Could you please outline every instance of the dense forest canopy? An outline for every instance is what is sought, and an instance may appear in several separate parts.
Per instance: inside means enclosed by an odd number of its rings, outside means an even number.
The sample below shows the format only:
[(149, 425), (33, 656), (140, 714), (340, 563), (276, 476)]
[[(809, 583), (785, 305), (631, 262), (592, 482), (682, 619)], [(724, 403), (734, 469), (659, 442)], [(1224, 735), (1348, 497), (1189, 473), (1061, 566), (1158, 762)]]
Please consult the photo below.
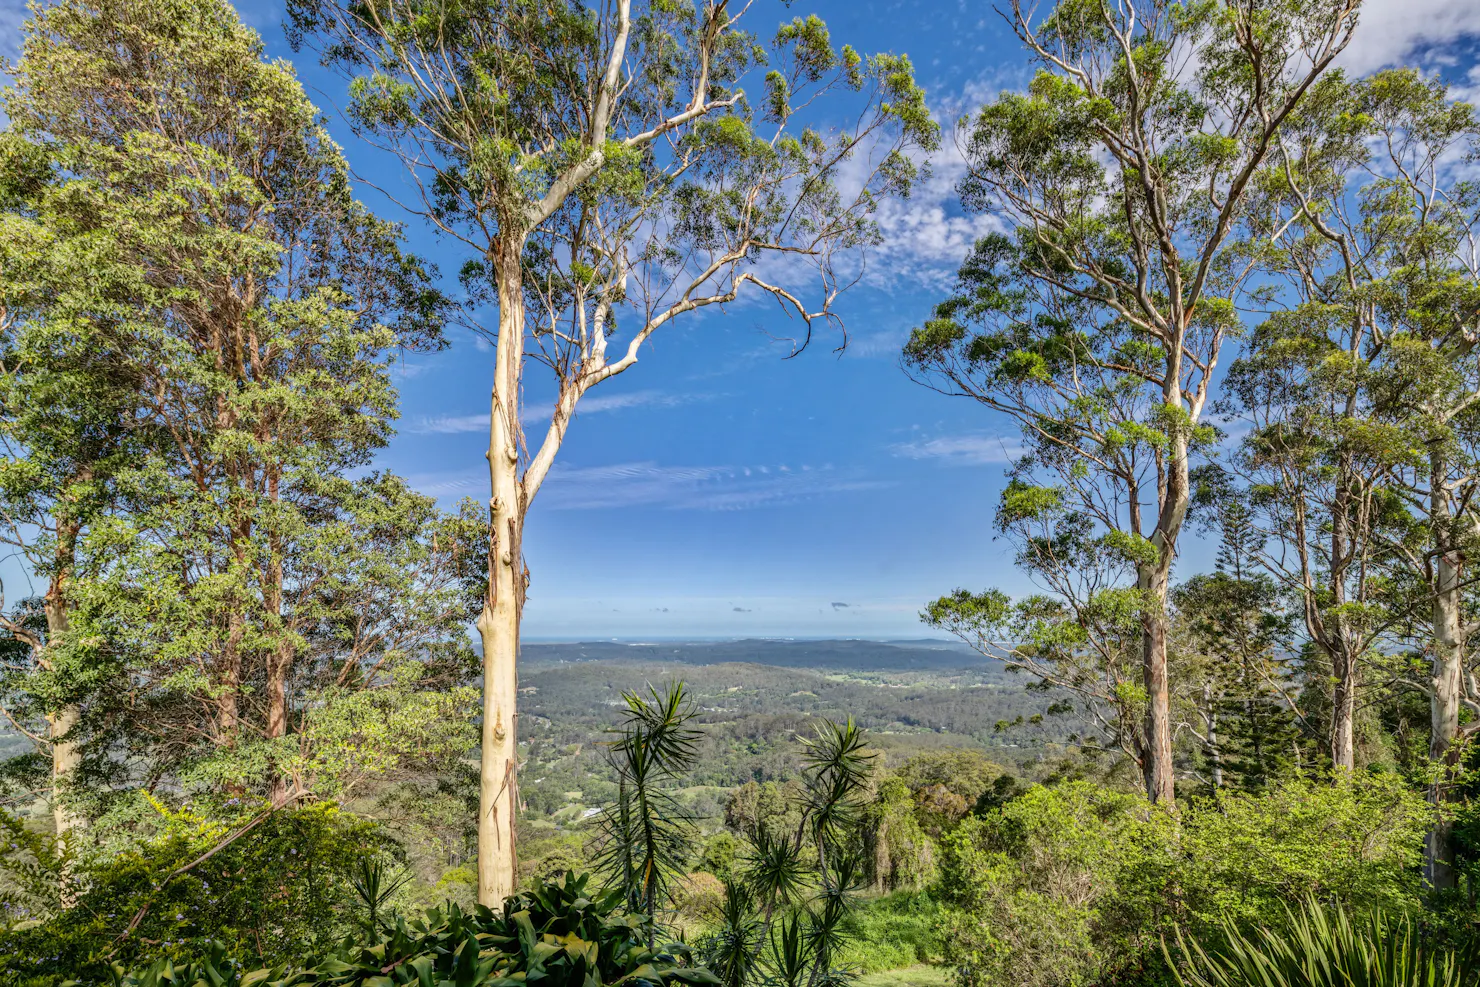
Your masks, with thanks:
[[(228, 0), (46, 0), (33, 4), (0, 98), (0, 531), (18, 573), (0, 603), (0, 985), (512, 985), (937, 986), (1458, 987), (1480, 983), (1479, 596), (1470, 555), (1480, 547), (1480, 123), (1454, 73), (1352, 67), (1365, 11), (1360, 0), (1067, 1), (999, 10), (1022, 80), (945, 121), (906, 52), (857, 50), (813, 12), (720, 0), (288, 0), (281, 32), (294, 60), (277, 59)], [(898, 217), (945, 172), (971, 240), (898, 352), (899, 374), (1014, 432), (1001, 496), (954, 523), (990, 529), (1023, 579), (919, 600), (923, 639), (534, 643), (520, 630), (534, 568), (524, 535), (588, 397), (686, 326), (764, 303), (789, 325), (785, 356), (846, 344), (902, 235)], [(486, 370), (486, 494), (447, 505), (388, 468), (405, 356), (460, 346)], [(898, 513), (936, 511), (931, 489), (899, 489)], [(581, 557), (611, 563), (613, 546), (590, 526)], [(300, 71), (338, 87), (310, 101)]]

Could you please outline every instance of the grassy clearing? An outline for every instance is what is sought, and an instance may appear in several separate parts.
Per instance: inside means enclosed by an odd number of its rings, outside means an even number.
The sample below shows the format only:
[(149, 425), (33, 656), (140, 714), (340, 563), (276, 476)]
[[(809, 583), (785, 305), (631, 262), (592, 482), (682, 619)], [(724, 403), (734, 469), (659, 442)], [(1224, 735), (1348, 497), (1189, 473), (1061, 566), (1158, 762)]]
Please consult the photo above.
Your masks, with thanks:
[(856, 982), (859, 987), (948, 987), (951, 983), (951, 973), (950, 968), (921, 964), (864, 975)]

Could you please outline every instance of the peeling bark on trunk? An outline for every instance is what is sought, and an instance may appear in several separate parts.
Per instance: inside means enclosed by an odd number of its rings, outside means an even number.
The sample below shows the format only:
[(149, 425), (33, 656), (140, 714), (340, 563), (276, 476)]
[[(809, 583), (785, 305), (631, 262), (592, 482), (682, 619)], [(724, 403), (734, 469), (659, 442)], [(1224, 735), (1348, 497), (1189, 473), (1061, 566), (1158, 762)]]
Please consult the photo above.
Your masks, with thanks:
[[(1143, 684), (1147, 700), (1144, 728), (1145, 752), (1143, 771), (1147, 794), (1151, 801), (1175, 810), (1175, 777), (1173, 757), (1168, 660), (1169, 625), (1167, 603), (1171, 571), (1175, 557), (1177, 540), (1189, 502), (1188, 448), (1185, 435), (1172, 436), (1166, 479), (1156, 526), (1150, 542), (1160, 555), (1155, 563), (1139, 565), (1137, 571), (1141, 602)], [(1180, 398), (1173, 387), (1166, 395), (1168, 404), (1180, 408)], [(1179, 379), (1174, 363), (1168, 379), (1174, 382)]]
[(499, 326), (494, 383), (490, 405), (490, 439), (487, 455), (490, 472), (488, 590), (477, 624), (483, 651), (483, 695), (478, 832), (478, 902), (495, 908), (515, 890), (515, 814), (518, 803), (517, 770), (517, 665), (520, 621), (525, 587), (521, 542), (525, 506), (519, 478), (520, 452), (519, 391), (523, 352), (524, 318), (519, 262), (522, 245), (510, 236), (499, 259)]
[(1346, 772), (1355, 771), (1354, 725), (1357, 688), (1355, 660), (1344, 647), (1338, 646), (1330, 649), (1333, 671), (1332, 720), (1330, 734), (1330, 752), (1334, 768)]
[(1147, 709), (1145, 719), (1146, 756), (1143, 765), (1146, 790), (1150, 800), (1171, 808), (1175, 805), (1168, 670), (1167, 662), (1166, 577), (1153, 570), (1144, 574), (1139, 581), (1148, 601), (1142, 621), (1143, 647), (1143, 683), (1147, 698)]

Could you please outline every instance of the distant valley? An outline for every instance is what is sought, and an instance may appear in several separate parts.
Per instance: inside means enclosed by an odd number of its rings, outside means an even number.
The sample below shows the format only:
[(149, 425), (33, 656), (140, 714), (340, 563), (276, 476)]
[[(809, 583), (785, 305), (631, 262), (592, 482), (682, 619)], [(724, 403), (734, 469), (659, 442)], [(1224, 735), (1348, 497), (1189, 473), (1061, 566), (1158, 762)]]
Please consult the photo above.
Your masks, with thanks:
[(686, 781), (700, 798), (699, 814), (718, 811), (713, 799), (723, 790), (752, 781), (786, 780), (798, 770), (796, 736), (810, 734), (815, 720), (853, 718), (866, 729), (887, 763), (896, 763), (921, 750), (943, 747), (978, 748), (1004, 764), (1021, 766), (1053, 749), (1068, 730), (1068, 723), (1029, 721), (1049, 705), (1051, 698), (1024, 690), (1027, 680), (960, 644), (943, 641), (793, 640), (759, 639), (715, 642), (590, 642), (525, 644), (521, 653), (521, 743), (527, 754), (520, 788), (532, 815), (574, 820), (613, 795), (601, 745), (590, 741), (605, 736), (620, 721), (624, 692), (684, 680), (701, 714), (695, 720), (704, 731), (701, 758)]

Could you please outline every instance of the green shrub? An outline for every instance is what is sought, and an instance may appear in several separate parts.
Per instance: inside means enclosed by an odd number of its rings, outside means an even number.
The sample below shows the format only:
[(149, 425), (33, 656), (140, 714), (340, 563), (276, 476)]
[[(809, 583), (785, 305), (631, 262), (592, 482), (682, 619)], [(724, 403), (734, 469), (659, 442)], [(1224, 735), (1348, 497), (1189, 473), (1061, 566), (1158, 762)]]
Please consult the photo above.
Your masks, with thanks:
[(843, 932), (848, 939), (839, 964), (842, 968), (869, 974), (925, 963), (938, 962), (941, 954), (937, 927), (943, 912), (943, 907), (926, 892), (899, 892), (864, 902), (843, 922)]
[[(253, 817), (211, 817), (158, 805), (158, 829), (136, 845), (77, 871), (79, 894), (75, 906), (57, 911), (37, 923), (24, 923), (0, 933), (0, 985), (56, 985), (58, 970), (78, 979), (105, 979), (111, 962), (131, 964), (146, 956), (165, 958), (206, 956), (214, 943), (245, 965), (265, 966), (329, 949), (357, 929), (363, 909), (351, 883), (355, 867), (382, 844), (377, 827), (324, 804), (271, 813), (247, 833), (183, 873), (174, 872), (202, 856)], [(143, 910), (143, 914), (132, 931), (129, 924)]]
[(1284, 927), (1260, 928), (1250, 933), (1229, 917), (1220, 922), (1219, 946), (1209, 950), (1177, 933), (1179, 962), (1172, 965), (1181, 987), (1465, 987), (1480, 983), (1480, 956), (1464, 956), (1426, 942), (1407, 914), (1371, 909), (1354, 916), (1341, 906), (1329, 907), (1308, 899), (1297, 911), (1286, 909)]
[(466, 911), (455, 905), (411, 922), (400, 920), (390, 939), (372, 946), (348, 947), (302, 970), (284, 966), (241, 973), (219, 948), (188, 967), (165, 958), (131, 974), (117, 968), (112, 983), (119, 987), (162, 987), (174, 984), (209, 987), (486, 987), (514, 987), (525, 984), (543, 987), (593, 987), (622, 984), (632, 987), (719, 983), (709, 971), (693, 965), (686, 947), (675, 945), (653, 948), (657, 929), (644, 915), (623, 912), (621, 891), (588, 897), (588, 877), (569, 874), (507, 899), (500, 913), (480, 905)]
[(686, 938), (691, 938), (690, 930), (707, 930), (721, 922), (725, 899), (725, 887), (723, 881), (713, 874), (702, 871), (696, 871), (677, 878), (673, 883), (671, 900), (674, 925), (686, 933)]
[(1217, 943), (1225, 920), (1247, 930), (1311, 895), (1401, 909), (1417, 905), (1420, 889), (1417, 868), (1428, 811), (1421, 798), (1390, 777), (1361, 776), (1333, 781), (1291, 783), (1260, 794), (1226, 794), (1216, 800), (1186, 802), (1176, 818), (1137, 796), (1082, 782), (1034, 788), (983, 817), (966, 820), (942, 842), (940, 893), (949, 907), (940, 924), (942, 948), (964, 987), (1066, 987), (1117, 980), (1165, 980), (1160, 940), (1178, 925), (1203, 942)]
[(1084, 781), (1051, 788), (1037, 786), (990, 815), (968, 819), (943, 841), (940, 889), (950, 908), (940, 926), (943, 949), (965, 987), (1004, 984), (1026, 987), (1085, 984), (1115, 972), (1119, 964), (1135, 962), (1157, 944), (1158, 912), (1165, 897), (1173, 864), (1175, 822), (1137, 796), (1112, 791)]
[(1361, 775), (1349, 780), (1291, 781), (1258, 796), (1233, 795), (1189, 805), (1182, 830), (1178, 879), (1183, 918), (1208, 930), (1228, 915), (1245, 922), (1266, 922), (1307, 898), (1356, 902), (1369, 906), (1400, 910), (1415, 902), (1420, 891), (1416, 875), (1431, 811), (1422, 797), (1393, 775)]

